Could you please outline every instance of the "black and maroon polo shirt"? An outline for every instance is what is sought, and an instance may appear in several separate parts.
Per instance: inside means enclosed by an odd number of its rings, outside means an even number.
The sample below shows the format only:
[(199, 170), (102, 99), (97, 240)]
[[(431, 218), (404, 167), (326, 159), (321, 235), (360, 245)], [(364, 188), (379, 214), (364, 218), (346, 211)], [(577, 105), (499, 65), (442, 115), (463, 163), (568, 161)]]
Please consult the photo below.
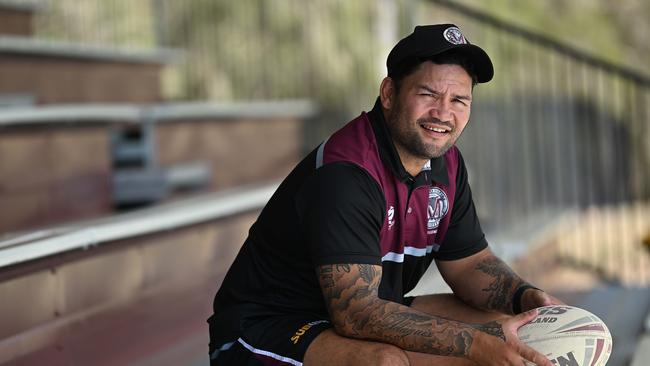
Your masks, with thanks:
[(209, 321), (234, 331), (249, 319), (286, 313), (312, 315), (316, 318), (329, 319), (315, 269), (321, 264), (360, 263), (381, 265), (383, 273), (379, 291), (380, 298), (400, 303), (411, 303), (403, 295), (414, 287), (433, 259), (452, 260), (467, 257), (485, 248), (487, 244), (475, 212), (465, 166), (459, 150), (454, 146), (442, 157), (431, 160), (417, 176), (413, 177), (404, 169), (390, 137), (378, 99), (372, 111), (362, 114), (339, 130), (303, 159), (282, 183), (251, 228), (247, 239), (227, 274), (214, 302), (215, 315)]

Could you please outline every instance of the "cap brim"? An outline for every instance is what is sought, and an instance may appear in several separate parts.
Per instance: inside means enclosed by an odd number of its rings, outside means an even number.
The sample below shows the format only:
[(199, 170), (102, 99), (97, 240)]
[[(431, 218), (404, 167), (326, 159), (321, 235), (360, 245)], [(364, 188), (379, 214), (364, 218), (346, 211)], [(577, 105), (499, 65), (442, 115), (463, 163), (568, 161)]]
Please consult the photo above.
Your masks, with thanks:
[(463, 44), (451, 45), (441, 50), (435, 54), (424, 52), (419, 55), (421, 57), (430, 57), (453, 49), (466, 55), (473, 65), (476, 73), (477, 81), (479, 83), (489, 82), (494, 76), (494, 69), (491, 60), (485, 51), (479, 47), (475, 45), (467, 43), (468, 44)]

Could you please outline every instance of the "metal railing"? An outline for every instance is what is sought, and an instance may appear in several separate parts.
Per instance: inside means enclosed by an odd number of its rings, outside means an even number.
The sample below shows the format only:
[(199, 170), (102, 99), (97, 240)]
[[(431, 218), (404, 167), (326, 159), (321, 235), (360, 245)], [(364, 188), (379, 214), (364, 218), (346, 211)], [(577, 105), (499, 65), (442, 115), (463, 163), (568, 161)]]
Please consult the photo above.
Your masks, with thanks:
[[(650, 230), (650, 78), (627, 68), (618, 66), (544, 36), (526, 30), (470, 8), (448, 0), (429, 0), (430, 6), (423, 16), (425, 22), (450, 21), (469, 26), (470, 40), (485, 47), (495, 64), (495, 81), (476, 89), (475, 106), (470, 124), (460, 144), (469, 168), (478, 210), (485, 228), (506, 243), (535, 242), (537, 232), (544, 243), (556, 243), (554, 255), (556, 259), (597, 271), (605, 279), (633, 284), (650, 284), (650, 262), (641, 245), (641, 237)], [(440, 8), (449, 12), (440, 17)]]

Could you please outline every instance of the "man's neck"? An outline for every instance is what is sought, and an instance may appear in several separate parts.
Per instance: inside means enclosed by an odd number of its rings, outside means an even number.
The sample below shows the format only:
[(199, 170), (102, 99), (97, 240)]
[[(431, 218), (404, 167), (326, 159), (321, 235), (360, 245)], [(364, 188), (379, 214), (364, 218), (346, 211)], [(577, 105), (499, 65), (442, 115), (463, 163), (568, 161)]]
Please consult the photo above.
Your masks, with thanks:
[(407, 151), (398, 144), (395, 144), (396, 149), (400, 158), (401, 162), (405, 169), (410, 175), (414, 177), (418, 175), (422, 170), (425, 165), (430, 159), (425, 159), (414, 156)]

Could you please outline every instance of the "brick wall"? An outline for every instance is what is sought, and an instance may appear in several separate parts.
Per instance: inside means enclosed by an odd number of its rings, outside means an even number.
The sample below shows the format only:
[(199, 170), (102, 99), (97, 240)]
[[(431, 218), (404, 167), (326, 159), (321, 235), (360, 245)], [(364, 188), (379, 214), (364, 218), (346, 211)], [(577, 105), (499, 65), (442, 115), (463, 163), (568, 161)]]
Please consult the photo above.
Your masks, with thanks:
[(34, 228), (70, 220), (96, 216), (110, 212), (110, 166), (108, 134), (105, 126), (84, 127), (79, 125), (71, 126), (59, 125), (55, 127), (46, 127), (0, 128), (0, 229), (0, 236), (7, 232)]
[[(43, 126), (21, 127), (0, 127), (0, 237), (4, 234), (105, 215), (113, 212), (111, 193), (112, 169), (111, 165), (109, 125), (56, 124)], [(279, 119), (173, 122), (156, 124), (155, 141), (156, 156), (161, 167), (200, 161), (210, 165), (212, 173), (209, 190), (214, 191), (221, 189), (284, 178), (301, 158), (301, 140), (302, 121), (298, 119)]]
[(213, 174), (211, 187), (213, 190), (245, 184), (284, 178), (301, 158), (302, 124), (301, 120), (288, 118), (269, 120), (245, 120), (177, 122), (161, 123), (156, 128), (156, 146), (159, 162), (162, 166), (191, 161), (202, 160), (210, 163)]
[(143, 103), (158, 102), (162, 100), (159, 74), (163, 65), (156, 64), (77, 59), (60, 57), (19, 55), (0, 53), (0, 94), (24, 94), (33, 95), (38, 104), (112, 102)]
[(33, 16), (31, 12), (7, 8), (0, 7), (0, 35), (18, 35), (27, 36), (32, 35), (32, 22)]

